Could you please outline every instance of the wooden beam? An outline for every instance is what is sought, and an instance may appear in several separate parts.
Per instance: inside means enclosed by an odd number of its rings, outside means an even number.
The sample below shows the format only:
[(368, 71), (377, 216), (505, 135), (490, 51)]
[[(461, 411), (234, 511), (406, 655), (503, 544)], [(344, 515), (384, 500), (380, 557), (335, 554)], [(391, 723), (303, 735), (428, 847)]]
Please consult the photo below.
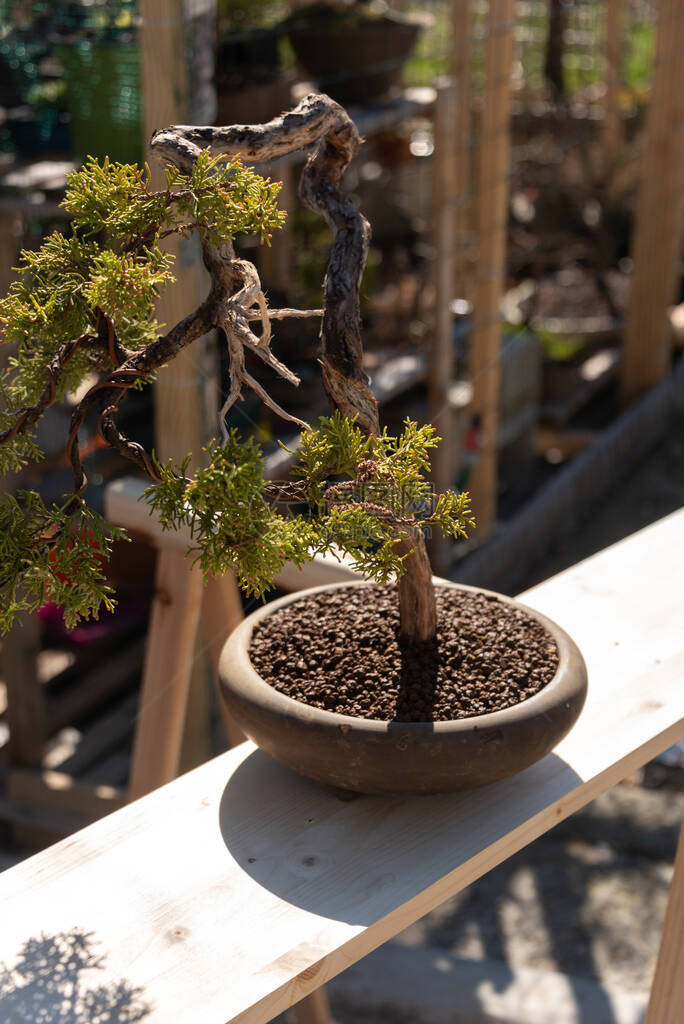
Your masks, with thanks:
[(15, 276), (13, 269), (17, 262), (22, 226), (22, 220), (13, 209), (5, 210), (0, 209), (0, 298), (5, 296)]
[[(364, 797), (342, 802), (337, 794), (282, 769), (248, 743), (229, 751), (167, 787), (89, 827), (84, 833), (0, 874), (0, 959), (11, 972), (28, 939), (65, 933), (75, 926), (91, 934), (102, 963), (94, 984), (108, 992), (123, 978), (149, 1008), (144, 1024), (188, 1021), (197, 1024), (263, 1024), (494, 868), (684, 735), (681, 679), (684, 657), (678, 582), (684, 569), (681, 511), (534, 588), (522, 600), (563, 624), (585, 655), (590, 681), (586, 707), (572, 731), (549, 756), (515, 777), (469, 792), (405, 799)], [(17, 1008), (30, 1018), (31, 987), (23, 987)]]
[(486, 25), (484, 105), (482, 114), (476, 199), (479, 253), (477, 267), (474, 318), (470, 355), (470, 373), (473, 383), (473, 410), (481, 419), (483, 446), (480, 462), (474, 466), (469, 486), (477, 525), (477, 539), (484, 540), (495, 524), (497, 501), (497, 445), (501, 328), (500, 306), (505, 284), (506, 248), (509, 183), (511, 82), (513, 50), (514, 0), (490, 0)]
[(0, 654), (3, 676), (5, 681), (7, 706), (6, 714), (9, 727), (8, 755), (10, 764), (15, 767), (32, 768), (40, 766), (47, 734), (46, 709), (43, 687), (37, 675), (37, 655), (40, 645), (40, 624), (37, 616), (20, 612), (10, 633), (3, 639)]
[[(456, 137), (454, 132), (457, 104), (457, 86), (448, 79), (438, 86), (435, 125), (435, 154), (433, 174), (435, 259), (434, 268), (435, 303), (434, 330), (428, 386), (429, 419), (442, 439), (433, 456), (432, 465), (433, 484), (437, 493), (443, 493), (453, 485), (457, 456), (454, 443), (453, 418), (448, 398), (453, 372), (453, 319), (450, 306), (454, 293), (455, 206), (458, 197), (455, 189)], [(430, 541), (430, 551), (433, 567), (437, 573), (446, 574), (452, 549), (450, 540), (437, 531)]]
[[(162, 460), (172, 459), (179, 461), (191, 452), (193, 468), (202, 463), (202, 448), (215, 429), (218, 406), (218, 361), (215, 347), (208, 338), (197, 342), (182, 352), (160, 371), (155, 386), (155, 449)], [(140, 36), (145, 137), (149, 140), (155, 130), (172, 124), (186, 123), (191, 109), (185, 41), (183, 0), (140, 0), (141, 21)], [(206, 276), (202, 267), (197, 239), (183, 240), (170, 236), (167, 249), (175, 256), (175, 282), (162, 293), (157, 310), (160, 321), (170, 327), (196, 308), (201, 300)], [(209, 709), (207, 700), (209, 669), (207, 658), (187, 659), (193, 667), (188, 714), (189, 736), (184, 748), (184, 761), (196, 765), (206, 757), (209, 732)], [(156, 185), (162, 182), (161, 167), (156, 159), (149, 159)], [(185, 708), (188, 694), (180, 693), (179, 701)], [(163, 737), (156, 734), (156, 745), (164, 742)], [(177, 685), (183, 690), (182, 675)], [(171, 762), (176, 755), (169, 752)]]
[(65, 671), (64, 676), (73, 680), (67, 690), (56, 695), (50, 694), (46, 702), (47, 735), (52, 735), (65, 726), (75, 724), (96, 705), (124, 689), (134, 685), (139, 677), (146, 645), (144, 639), (125, 638), (119, 650), (109, 649), (102, 651), (92, 666), (75, 665)]
[(287, 212), (287, 218), (282, 228), (273, 232), (270, 246), (261, 246), (259, 250), (259, 267), (262, 284), (268, 294), (269, 290), (275, 289), (290, 299), (292, 292), (292, 247), (293, 243), (292, 220), (295, 214), (296, 198), (296, 190), (293, 179), (295, 168), (290, 164), (284, 164), (280, 167), (268, 165), (259, 171), (274, 180), (282, 180), (282, 187), (278, 201), (279, 208)]
[(472, 270), (471, 255), (473, 228), (472, 217), (472, 114), (471, 110), (472, 90), (472, 58), (473, 14), (471, 0), (451, 0), (451, 38), (449, 72), (456, 94), (453, 128), (455, 150), (454, 157), (453, 188), (455, 203), (453, 214), (455, 238), (454, 242), (453, 265), (454, 297), (470, 299), (472, 291)]
[(605, 27), (604, 44), (605, 66), (605, 85), (604, 112), (602, 127), (602, 157), (607, 173), (611, 170), (623, 147), (624, 137), (620, 103), (621, 71), (623, 52), (623, 24), (624, 0), (605, 0)]
[(680, 1024), (684, 1005), (684, 827), (683, 827), (678, 845), (663, 934), (648, 1008), (644, 1024)]
[(218, 665), (222, 649), (230, 633), (244, 617), (242, 602), (234, 577), (229, 574), (223, 577), (214, 577), (208, 580), (204, 588), (201, 617), (203, 641), (208, 647), (224, 725), (229, 748), (245, 741), (245, 736), (229, 715), (220, 696), (218, 676)]
[(75, 780), (72, 775), (59, 771), (44, 771), (40, 772), (19, 770), (13, 770), (7, 773), (7, 794), (13, 798), (33, 805), (40, 806), (57, 811), (64, 811), (80, 815), (94, 821), (126, 805), (126, 793), (122, 790), (108, 785), (90, 786)]
[(202, 577), (198, 568), (191, 568), (183, 553), (172, 547), (159, 552), (156, 580), (156, 593), (153, 601), (131, 768), (130, 795), (133, 800), (173, 779), (178, 772), (189, 686), (192, 670), (195, 639), (199, 623), (202, 594)]
[(667, 313), (674, 300), (679, 268), (684, 182), (684, 16), (680, 0), (659, 0), (657, 43), (652, 90), (646, 120), (643, 161), (632, 253), (634, 265), (631, 287), (630, 306), (625, 338), (620, 390), (623, 404), (629, 404), (640, 394), (654, 386), (668, 372), (673, 342)]

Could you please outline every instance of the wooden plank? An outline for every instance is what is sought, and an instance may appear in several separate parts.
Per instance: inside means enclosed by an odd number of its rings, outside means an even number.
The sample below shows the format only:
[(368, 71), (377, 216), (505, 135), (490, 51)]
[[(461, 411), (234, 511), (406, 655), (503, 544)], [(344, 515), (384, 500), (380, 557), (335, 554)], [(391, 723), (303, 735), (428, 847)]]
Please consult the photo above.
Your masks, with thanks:
[[(435, 124), (435, 150), (433, 192), (434, 200), (433, 205), (435, 260), (433, 273), (435, 292), (434, 332), (428, 386), (428, 406), (429, 418), (442, 440), (432, 459), (432, 478), (436, 493), (443, 493), (452, 487), (457, 463), (452, 411), (449, 402), (449, 391), (454, 374), (453, 319), (451, 312), (451, 303), (453, 299), (456, 195), (455, 191), (456, 137), (454, 131), (457, 102), (457, 89), (453, 82), (446, 80), (438, 87)], [(452, 541), (436, 530), (430, 541), (430, 553), (433, 566), (437, 573), (446, 574), (452, 551)]]
[[(192, 453), (192, 467), (202, 464), (202, 446), (216, 430), (218, 406), (218, 380), (215, 335), (213, 331), (210, 339), (199, 340), (182, 352), (159, 372), (155, 386), (155, 448), (161, 459), (181, 461), (188, 453)], [(187, 123), (190, 110), (189, 84), (183, 18), (184, 0), (140, 0), (141, 21), (140, 36), (145, 136), (149, 140), (155, 130), (172, 124)], [(198, 306), (208, 285), (208, 278), (202, 267), (198, 237), (185, 241), (171, 235), (167, 247), (175, 257), (175, 283), (162, 293), (157, 310), (159, 319), (171, 327)], [(202, 656), (193, 661), (187, 712), (189, 727), (195, 739), (193, 744), (189, 735), (183, 747), (185, 759), (196, 765), (207, 756), (210, 729), (207, 696), (208, 665)], [(150, 162), (154, 180), (158, 186), (162, 180), (160, 162), (154, 157)]]
[(35, 767), (40, 765), (47, 733), (45, 699), (42, 685), (37, 675), (36, 660), (40, 642), (40, 624), (36, 615), (21, 613), (7, 637), (3, 638), (0, 655), (6, 690), (6, 718), (10, 729), (8, 757), (11, 764), (18, 767)]
[(330, 1010), (330, 1005), (326, 991), (324, 987), (320, 987), (312, 992), (309, 996), (294, 1006), (293, 1011), (298, 1024), (327, 1024), (331, 1021)]
[[(214, 577), (207, 581), (204, 591), (201, 618), (204, 644), (208, 645), (217, 692), (219, 691), (218, 674), (218, 665), (222, 649), (230, 633), (244, 618), (242, 602), (234, 577), (229, 574), (222, 578)], [(228, 743), (232, 747), (244, 741), (245, 737), (240, 729), (228, 714), (219, 692), (219, 702)]]
[[(147, 641), (143, 638), (133, 640), (122, 640), (122, 649), (118, 651), (101, 652), (99, 661), (94, 668), (81, 676), (67, 691), (49, 695), (46, 702), (48, 730), (49, 734), (53, 734), (65, 726), (75, 724), (96, 705), (110, 696), (130, 686), (139, 678)], [(67, 670), (70, 677), (77, 675), (72, 668)]]
[(40, 772), (17, 770), (10, 770), (6, 776), (6, 786), (8, 795), (17, 800), (58, 811), (66, 811), (91, 820), (95, 820), (122, 808), (127, 802), (125, 793), (120, 789), (108, 785), (89, 786), (75, 780), (72, 775), (59, 771), (44, 771)]
[(195, 637), (199, 623), (202, 595), (202, 577), (198, 568), (192, 568), (182, 553), (175, 549), (165, 547), (159, 554), (156, 575), (156, 591), (152, 606), (132, 761), (130, 787), (131, 799), (135, 799), (173, 779), (178, 771), (188, 692), (192, 669)]
[(623, 50), (623, 26), (624, 0), (605, 0), (605, 38), (604, 43), (605, 65), (605, 86), (604, 111), (601, 134), (602, 138), (602, 157), (606, 173), (610, 174), (623, 146), (624, 138), (620, 103), (621, 69)]
[(473, 14), (471, 0), (451, 0), (451, 26), (450, 75), (456, 90), (456, 106), (454, 122), (452, 127), (455, 137), (454, 183), (455, 205), (453, 213), (455, 237), (453, 267), (454, 297), (470, 299), (472, 290), (472, 266), (470, 260), (473, 230), (472, 219), (472, 114), (471, 110)]
[(85, 729), (72, 754), (59, 765), (59, 771), (73, 775), (78, 775), (89, 768), (93, 763), (123, 743), (133, 731), (138, 705), (138, 694), (137, 690), (118, 703), (111, 711), (99, 717), (94, 724)]
[(348, 801), (275, 765), (249, 744), (242, 745), (36, 857), (0, 874), (3, 927), (0, 933), (0, 960), (11, 969), (26, 940), (41, 934), (52, 935), (76, 927), (92, 933), (103, 962), (95, 983), (102, 986), (125, 978), (149, 1007), (146, 1024), (184, 1019), (197, 1024), (262, 1024), (494, 867), (684, 735), (684, 640), (678, 596), (684, 571), (684, 512), (677, 513), (525, 594), (526, 601), (563, 624), (582, 648), (589, 670), (589, 701), (575, 728), (551, 755), (516, 777), (467, 793), (413, 799), (361, 797)]
[(632, 256), (634, 263), (628, 320), (625, 334), (621, 381), (621, 400), (626, 405), (661, 380), (669, 368), (673, 342), (667, 313), (674, 300), (678, 277), (684, 193), (684, 63), (684, 21), (680, 0), (660, 0), (658, 7), (658, 31), (653, 83), (646, 119), (644, 146)]
[(0, 298), (5, 296), (15, 276), (13, 269), (17, 265), (21, 233), (21, 221), (15, 209), (0, 209)]
[(682, 1007), (684, 1007), (684, 827), (683, 827), (678, 846), (662, 941), (659, 953), (645, 1024), (677, 1024), (681, 1021)]
[[(182, 0), (140, 0), (140, 40), (145, 138), (150, 139), (154, 131), (172, 124), (185, 123), (189, 110), (188, 76), (184, 35)], [(201, 364), (200, 345), (194, 344), (191, 352), (182, 352), (159, 373), (155, 387), (155, 424), (156, 450), (162, 459), (181, 459), (192, 451), (196, 465), (205, 436), (205, 423), (202, 405), (204, 380)], [(158, 304), (157, 315), (169, 328), (197, 307), (202, 298), (203, 274), (197, 245), (180, 244), (177, 235), (168, 239), (168, 249), (175, 257), (175, 284), (164, 291)], [(154, 182), (158, 185), (163, 181), (160, 162), (155, 158), (149, 160)]]
[(56, 839), (63, 838), (86, 827), (89, 823), (88, 817), (74, 813), (37, 805), (32, 802), (25, 802), (0, 796), (0, 820), (5, 821), (13, 826), (12, 832), (17, 836), (16, 842), (18, 846), (38, 847), (51, 843)]
[(474, 466), (469, 483), (479, 540), (484, 540), (495, 524), (497, 500), (497, 443), (501, 332), (500, 306), (505, 284), (505, 274), (510, 146), (510, 118), (514, 12), (514, 0), (489, 0), (486, 26), (484, 103), (482, 115), (476, 202), (477, 208), (478, 256), (474, 303), (474, 323), (470, 346), (470, 373), (473, 384), (473, 412), (481, 417), (483, 443), (480, 461)]
[(282, 228), (273, 232), (270, 246), (262, 246), (259, 251), (260, 279), (268, 297), (269, 290), (275, 289), (289, 299), (292, 294), (292, 253), (293, 235), (292, 220), (295, 214), (296, 202), (296, 192), (293, 179), (293, 168), (289, 166), (280, 167), (267, 165), (264, 171), (266, 176), (282, 182), (282, 186), (278, 201), (279, 208), (287, 212), (287, 218)]

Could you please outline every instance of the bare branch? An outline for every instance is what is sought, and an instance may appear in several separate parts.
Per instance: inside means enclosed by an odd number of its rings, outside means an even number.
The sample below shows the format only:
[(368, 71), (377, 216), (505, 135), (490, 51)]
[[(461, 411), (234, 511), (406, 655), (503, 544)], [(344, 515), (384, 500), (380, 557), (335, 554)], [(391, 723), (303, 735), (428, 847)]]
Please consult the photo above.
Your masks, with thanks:
[(321, 362), (325, 387), (332, 404), (346, 415), (355, 416), (360, 427), (370, 433), (379, 432), (377, 406), (363, 368), (359, 297), (360, 282), (368, 251), (370, 228), (349, 197), (342, 192), (340, 186), (342, 175), (358, 150), (361, 140), (356, 128), (344, 109), (325, 94), (310, 94), (293, 110), (263, 125), (220, 127), (175, 126), (154, 134), (151, 146), (166, 159), (180, 167), (191, 167), (203, 148), (250, 161), (263, 161), (316, 147), (304, 170), (300, 186), (300, 194), (304, 203), (326, 220), (335, 236), (328, 264), (324, 289), (325, 304), (321, 332)]
[[(322, 317), (324, 313), (324, 309), (301, 310), (290, 308), (284, 308), (274, 309), (268, 308), (267, 313), (268, 318), (274, 320), (289, 319), (287, 318), (298, 319), (317, 317)], [(250, 311), (247, 317), (248, 321), (253, 321), (262, 320), (262, 312)]]
[(90, 334), (84, 334), (63, 344), (54, 356), (46, 368), (48, 382), (36, 403), (30, 407), (21, 410), (12, 426), (0, 434), (0, 444), (11, 442), (15, 438), (29, 430), (55, 401), (60, 380), (64, 370), (69, 361), (73, 358), (79, 349), (98, 345), (98, 338)]

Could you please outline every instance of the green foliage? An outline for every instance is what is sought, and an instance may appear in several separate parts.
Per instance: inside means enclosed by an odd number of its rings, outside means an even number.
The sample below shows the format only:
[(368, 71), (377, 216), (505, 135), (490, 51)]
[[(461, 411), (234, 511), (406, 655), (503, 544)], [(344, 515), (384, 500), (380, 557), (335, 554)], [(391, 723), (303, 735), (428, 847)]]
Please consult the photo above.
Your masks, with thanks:
[[(271, 231), (283, 225), (285, 214), (276, 207), (280, 185), (262, 178), (235, 159), (224, 161), (202, 152), (188, 175), (175, 168), (166, 170), (166, 189), (155, 193), (150, 186), (150, 169), (89, 158), (83, 169), (70, 173), (63, 206), (72, 215), (72, 234), (52, 233), (37, 251), (23, 251), (16, 281), (0, 305), (0, 323), (4, 341), (18, 345), (3, 386), (10, 410), (33, 404), (46, 385), (46, 367), (62, 344), (84, 333), (95, 333), (99, 308), (114, 322), (120, 342), (130, 349), (140, 349), (155, 339), (160, 329), (154, 314), (154, 302), (161, 288), (172, 280), (172, 258), (159, 244), (163, 236), (174, 233), (186, 235), (195, 230), (225, 242), (240, 232), (257, 233), (266, 241)], [(66, 368), (58, 395), (77, 388), (102, 354), (79, 353)]]
[(78, 499), (72, 498), (64, 506), (48, 508), (35, 491), (20, 491), (15, 495), (5, 494), (0, 501), (0, 632), (7, 632), (19, 612), (36, 610), (49, 600), (63, 607), (66, 625), (72, 627), (82, 618), (97, 617), (101, 608), (111, 611), (114, 605), (104, 569), (114, 538), (124, 538), (124, 532), (104, 522), (98, 514)]
[(126, 243), (156, 233), (173, 231), (184, 233), (197, 229), (204, 231), (214, 240), (224, 242), (241, 233), (256, 233), (265, 241), (271, 231), (282, 226), (286, 215), (276, 207), (281, 184), (266, 179), (244, 166), (238, 158), (227, 160), (212, 155), (206, 150), (200, 153), (191, 171), (187, 174), (174, 167), (165, 169), (165, 190), (155, 192), (151, 189), (149, 168), (88, 158), (84, 168), (69, 175), (67, 192), (62, 205), (72, 215), (75, 228), (90, 234), (104, 232), (111, 238)]
[(431, 424), (421, 426), (407, 418), (402, 433), (394, 437), (385, 431), (378, 437), (366, 437), (353, 421), (337, 412), (331, 417), (322, 417), (316, 430), (303, 434), (300, 455), (294, 471), (303, 481), (318, 531), (318, 550), (333, 552), (339, 549), (347, 554), (355, 568), (381, 583), (403, 572), (403, 556), (397, 551), (397, 541), (418, 525), (426, 529), (438, 528), (451, 537), (466, 536), (467, 529), (474, 526), (467, 494), (448, 493), (437, 497), (426, 477), (430, 472), (429, 452), (438, 445), (440, 440)]
[(252, 439), (240, 444), (237, 432), (232, 430), (224, 446), (215, 441), (207, 448), (208, 466), (198, 469), (193, 480), (186, 479), (187, 462), (179, 467), (170, 465), (158, 467), (163, 482), (148, 489), (145, 496), (159, 513), (165, 529), (188, 529), (191, 537), (189, 552), (205, 574), (221, 575), (230, 570), (235, 573), (238, 583), (246, 592), (260, 596), (273, 584), (273, 579), (289, 559), (299, 566), (309, 560), (308, 548), (316, 543), (316, 535), (311, 525), (282, 515), (269, 504), (264, 495), (263, 459), (259, 445)]
[[(134, 352), (152, 343), (160, 334), (153, 307), (158, 293), (172, 279), (172, 261), (160, 244), (166, 235), (199, 231), (204, 238), (225, 243), (238, 232), (258, 233), (264, 241), (285, 219), (277, 207), (278, 185), (263, 179), (234, 160), (220, 161), (203, 152), (188, 175), (169, 168), (162, 191), (151, 190), (149, 169), (90, 159), (83, 169), (70, 175), (64, 205), (72, 218), (71, 235), (51, 234), (37, 252), (23, 252), (18, 277), (0, 306), (3, 340), (15, 347), (6, 373), (0, 377), (0, 429), (8, 438), (0, 447), (0, 471), (12, 471), (41, 456), (29, 429), (12, 437), (13, 425), (28, 425), (55, 398), (79, 386), (90, 371), (109, 372), (115, 350), (99, 341), (103, 313), (113, 325), (120, 343)], [(455, 538), (472, 525), (467, 494), (434, 495), (429, 480), (431, 452), (439, 441), (433, 428), (407, 420), (399, 436), (366, 437), (352, 420), (335, 413), (303, 436), (293, 483), (283, 489), (264, 481), (264, 458), (256, 440), (241, 441), (236, 431), (207, 448), (207, 464), (188, 479), (188, 464), (158, 466), (160, 481), (144, 495), (166, 529), (188, 531), (191, 555), (206, 575), (233, 571), (241, 588), (262, 597), (288, 560), (300, 566), (320, 552), (346, 553), (356, 568), (382, 583), (403, 572), (402, 542), (420, 529), (438, 528)], [(63, 606), (67, 625), (114, 606), (103, 569), (114, 537), (119, 535), (77, 497), (48, 508), (34, 491), (5, 496), (0, 503), (0, 629), (7, 629), (18, 612), (51, 600)], [(85, 335), (79, 346), (64, 344)]]
[[(119, 341), (130, 350), (139, 350), (159, 338), (160, 328), (153, 309), (160, 290), (172, 280), (172, 258), (161, 246), (165, 235), (195, 232), (224, 244), (238, 233), (255, 233), (267, 242), (271, 231), (281, 226), (285, 216), (276, 206), (280, 184), (265, 180), (236, 160), (213, 159), (207, 151), (202, 153), (187, 175), (174, 168), (165, 171), (165, 189), (152, 191), (149, 169), (90, 158), (81, 170), (70, 173), (63, 205), (72, 218), (70, 234), (50, 234), (37, 251), (23, 251), (17, 278), (0, 304), (1, 343), (13, 345), (6, 369), (0, 376), (0, 434), (9, 430), (25, 410), (37, 405), (50, 382), (48, 367), (66, 343), (85, 335), (97, 336), (101, 312), (112, 321)], [(68, 625), (113, 605), (102, 569), (114, 535), (91, 509), (73, 497), (63, 506), (46, 507), (35, 491), (4, 496), (0, 509), (0, 628), (7, 629), (17, 612), (51, 600), (63, 605)], [(292, 537), (292, 524), (262, 502), (247, 509), (240, 495), (245, 487), (247, 498), (258, 456), (244, 458), (234, 478), (229, 475), (230, 450), (211, 449), (214, 467), (196, 481), (192, 530), (198, 537), (200, 563), (205, 571), (219, 571), (226, 551), (236, 550), (245, 586), (260, 593), (285, 559), (298, 558), (307, 536)], [(55, 398), (78, 388), (89, 373), (112, 370), (110, 355), (100, 346), (83, 347), (59, 367)], [(0, 444), (0, 473), (15, 471), (42, 457), (30, 430)], [(213, 532), (208, 526), (218, 507), (235, 509), (228, 519), (217, 518)]]
[(403, 571), (403, 560), (396, 543), (415, 526), (436, 527), (451, 536), (465, 536), (467, 528), (474, 525), (467, 494), (450, 493), (437, 497), (423, 475), (430, 471), (428, 452), (439, 443), (434, 428), (407, 420), (401, 435), (369, 438), (349, 419), (337, 412), (331, 417), (320, 419), (318, 428), (303, 434), (300, 454), (293, 472), (296, 479), (289, 517), (274, 508), (263, 476), (264, 460), (256, 440), (241, 441), (234, 430), (224, 445), (212, 443), (207, 450), (210, 463), (188, 480), (186, 464), (159, 467), (162, 482), (149, 488), (144, 496), (159, 514), (165, 529), (188, 529), (191, 539), (189, 551), (206, 574), (221, 574), (231, 570), (244, 590), (262, 597), (288, 559), (300, 566), (319, 553), (346, 553), (354, 567), (382, 584)]

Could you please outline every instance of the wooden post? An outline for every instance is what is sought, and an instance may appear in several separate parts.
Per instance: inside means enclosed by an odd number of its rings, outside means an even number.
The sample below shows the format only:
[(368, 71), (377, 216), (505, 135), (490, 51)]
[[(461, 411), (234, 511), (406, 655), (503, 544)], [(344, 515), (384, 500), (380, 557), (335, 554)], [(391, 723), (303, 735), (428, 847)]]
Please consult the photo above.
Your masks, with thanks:
[(282, 181), (282, 188), (279, 197), (279, 208), (288, 212), (288, 216), (282, 229), (273, 232), (270, 246), (261, 246), (259, 253), (260, 264), (259, 268), (262, 285), (268, 291), (274, 288), (290, 299), (292, 294), (292, 229), (291, 220), (294, 215), (296, 199), (296, 189), (293, 181), (294, 167), (286, 163), (279, 167), (277, 163), (267, 168), (267, 176)]
[(4, 297), (7, 293), (10, 285), (14, 278), (13, 269), (17, 262), (18, 250), (18, 240), (21, 233), (21, 219), (16, 213), (6, 210), (0, 210), (0, 297)]
[[(157, 591), (166, 590), (166, 576), (178, 579), (179, 591), (168, 591), (176, 609), (172, 616), (159, 614), (151, 617), (151, 627), (160, 630), (161, 640), (150, 635), (141, 695), (141, 706), (159, 710), (160, 722), (166, 718), (159, 695), (173, 676), (175, 693), (168, 693), (170, 722), (182, 707), (181, 728), (188, 720), (188, 741), (183, 748), (183, 767), (193, 767), (208, 757), (209, 717), (208, 665), (206, 657), (193, 658), (201, 595), (201, 579), (196, 572), (191, 580), (189, 563), (184, 564), (188, 579), (180, 583), (183, 559), (177, 552), (161, 551), (157, 571)], [(145, 136), (148, 140), (156, 129), (186, 120), (190, 111), (188, 71), (186, 59), (182, 0), (141, 0), (140, 46)], [(194, 467), (200, 461), (211, 408), (218, 409), (215, 367), (206, 366), (209, 356), (207, 345), (197, 342), (190, 351), (183, 351), (160, 372), (155, 386), (155, 449), (162, 460), (179, 459), (192, 452)], [(171, 235), (167, 248), (175, 256), (175, 282), (162, 294), (156, 311), (161, 322), (171, 327), (201, 302), (204, 276), (195, 239), (184, 242)], [(147, 728), (142, 715), (137, 724), (147, 739), (136, 738), (132, 776), (137, 796), (175, 776), (181, 765), (181, 747), (177, 748), (177, 738), (156, 727)], [(187, 602), (186, 614), (194, 624), (191, 636), (179, 635), (177, 641), (166, 629), (182, 629), (183, 601)], [(156, 664), (151, 651), (160, 652), (162, 659), (172, 652), (184, 663), (176, 672), (167, 660), (165, 670)], [(156, 187), (162, 185), (162, 172), (157, 160), (149, 160)], [(144, 754), (146, 742), (154, 743), (159, 756)], [(188, 689), (192, 674), (192, 686), (188, 705)], [(174, 759), (175, 771), (167, 777)], [(143, 759), (140, 767), (135, 763), (138, 756)], [(149, 771), (157, 764), (158, 774)]]
[(9, 762), (12, 767), (35, 768), (40, 767), (46, 738), (46, 711), (43, 689), (37, 674), (37, 655), (40, 645), (40, 628), (37, 615), (21, 613), (10, 632), (2, 641), (0, 662), (7, 691), (7, 717), (9, 728), (9, 741), (8, 746)]
[(470, 354), (470, 372), (473, 384), (473, 411), (480, 416), (483, 433), (483, 447), (480, 462), (474, 467), (469, 487), (480, 540), (484, 539), (495, 525), (497, 498), (497, 443), (501, 325), (500, 305), (505, 281), (510, 142), (509, 129), (513, 44), (514, 0), (490, 0), (487, 17), (485, 53), (485, 86), (481, 130), (476, 202), (479, 251), (475, 298), (474, 321)]
[[(208, 646), (217, 688), (218, 689), (218, 667), (221, 651), (231, 631), (243, 618), (243, 607), (235, 582), (232, 576), (210, 578), (204, 589), (201, 618), (204, 643)], [(241, 730), (228, 714), (221, 699), (220, 704), (222, 712), (225, 731), (231, 748), (246, 739)]]
[(622, 123), (619, 96), (620, 92), (622, 55), (623, 51), (622, 22), (624, 0), (605, 0), (605, 87), (604, 114), (602, 128), (602, 158), (606, 171), (610, 170), (620, 153), (623, 143)]
[[(37, 768), (41, 766), (46, 734), (46, 710), (43, 688), (37, 674), (37, 655), (40, 648), (40, 627), (37, 615), (21, 613), (17, 618), (13, 627), (0, 643), (0, 664), (6, 688), (7, 720), (9, 728), (8, 757), (11, 768)], [(0, 212), (0, 297), (5, 296), (14, 277), (13, 268), (17, 261), (18, 237), (21, 230), (21, 219), (13, 213)], [(20, 474), (6, 474), (0, 481), (0, 497), (21, 483)], [(0, 352), (0, 373), (7, 369), (9, 356), (14, 353), (14, 346), (5, 344)], [(14, 829), (14, 837), (20, 842), (21, 834)]]
[(129, 790), (131, 799), (136, 799), (171, 780), (178, 774), (189, 687), (194, 657), (194, 648), (201, 610), (203, 582), (199, 568), (191, 568), (182, 549), (168, 547), (159, 551), (156, 579), (156, 589), (149, 626), (139, 710), (136, 725)]
[(332, 1024), (330, 1013), (330, 1005), (325, 987), (319, 987), (294, 1006), (292, 1012), (298, 1024)]
[[(455, 180), (456, 136), (453, 129), (456, 117), (457, 97), (457, 86), (448, 79), (439, 84), (436, 105), (434, 178), (433, 186), (434, 208), (435, 265), (434, 269), (435, 301), (434, 334), (429, 379), (429, 419), (442, 439), (433, 456), (433, 480), (436, 493), (442, 493), (452, 486), (456, 459), (452, 425), (453, 419), (448, 400), (449, 387), (453, 376), (453, 322), (450, 307), (453, 296), (454, 275), (453, 268), (455, 241), (455, 209), (458, 199)], [(433, 568), (439, 574), (447, 574), (451, 545), (450, 540), (436, 530), (430, 545)]]
[(472, 76), (472, 0), (451, 0), (451, 29), (450, 76), (455, 88), (455, 109), (452, 127), (455, 137), (454, 143), (453, 190), (455, 198), (455, 208), (453, 212), (455, 238), (453, 261), (454, 288), (453, 297), (470, 298), (472, 290), (470, 254), (472, 226), (471, 217), (472, 209), (471, 196), (473, 184), (472, 175), (472, 127), (471, 104)]
[[(181, 0), (140, 0), (141, 23), (140, 36), (145, 137), (149, 139), (155, 130), (168, 125), (185, 121), (189, 112), (188, 81), (183, 34), (183, 5)], [(155, 387), (155, 425), (156, 449), (162, 459), (181, 458), (191, 451), (196, 465), (205, 438), (202, 408), (203, 384), (200, 368), (199, 345), (193, 345), (192, 351), (182, 352), (160, 372)], [(158, 317), (170, 327), (193, 310), (201, 300), (201, 270), (198, 251), (189, 244), (180, 245), (177, 236), (170, 236), (168, 248), (175, 257), (175, 284), (165, 290), (158, 305)], [(153, 176), (161, 184), (162, 173), (157, 160), (150, 160)]]
[(656, 384), (668, 371), (671, 353), (671, 333), (668, 317), (669, 307), (674, 300), (678, 271), (684, 191), (684, 59), (684, 14), (680, 0), (660, 0), (658, 11), (658, 32), (652, 92), (647, 115), (633, 250), (634, 269), (631, 287), (630, 306), (624, 345), (621, 381), (621, 397), (623, 404), (627, 404)]
[(651, 991), (650, 1000), (644, 1024), (679, 1024), (684, 1006), (684, 827), (680, 836), (676, 857), (662, 940), (657, 961), (655, 975)]

